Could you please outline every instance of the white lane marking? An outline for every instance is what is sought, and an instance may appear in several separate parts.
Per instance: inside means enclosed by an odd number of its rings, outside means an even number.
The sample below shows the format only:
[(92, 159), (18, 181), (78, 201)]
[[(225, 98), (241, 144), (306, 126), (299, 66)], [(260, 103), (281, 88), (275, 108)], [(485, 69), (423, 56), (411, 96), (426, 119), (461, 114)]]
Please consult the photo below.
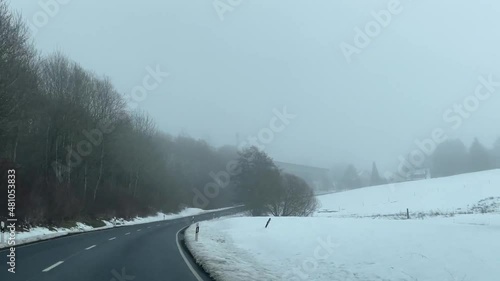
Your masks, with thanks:
[(89, 250), (97, 246), (95, 245), (85, 248), (85, 250)]
[(159, 227), (160, 225), (161, 224), (157, 224), (156, 227)]
[(148, 229), (152, 227), (150, 226), (147, 227)]
[(139, 229), (136, 231), (141, 231), (141, 229)]
[(110, 241), (116, 239), (116, 237), (113, 237), (109, 239)]
[(179, 233), (182, 229), (182, 227), (176, 234), (176, 238), (175, 236), (177, 246), (180, 253), (185, 262), (190, 270), (198, 281), (204, 281), (198, 274), (191, 265), (191, 264), (187, 259), (183, 252), (179, 243), (179, 241), (178, 237)]
[(60, 261), (56, 263), (55, 264), (41, 271), (43, 272), (47, 272), (58, 266), (64, 262), (65, 261)]
[(126, 233), (124, 234), (126, 235), (130, 235), (130, 232)]

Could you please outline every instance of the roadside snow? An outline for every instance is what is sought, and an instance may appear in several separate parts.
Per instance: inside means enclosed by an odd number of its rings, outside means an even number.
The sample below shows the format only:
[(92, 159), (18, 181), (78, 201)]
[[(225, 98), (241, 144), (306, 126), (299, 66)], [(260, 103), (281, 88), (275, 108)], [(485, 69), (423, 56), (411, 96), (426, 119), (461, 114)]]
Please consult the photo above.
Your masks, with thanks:
[(199, 263), (218, 281), (284, 280), (345, 281), (357, 280), (370, 281), (380, 280), (471, 281), (497, 281), (500, 274), (500, 261), (498, 257), (500, 225), (500, 215), (465, 215), (458, 218), (434, 218), (426, 220), (391, 220), (319, 218), (273, 218), (268, 229), (264, 228), (267, 218), (234, 218), (200, 223), (200, 234), (198, 242), (194, 241), (194, 225), (187, 230), (186, 239), (189, 248)]
[[(283, 280), (345, 281), (358, 280), (366, 281), (383, 280), (413, 281), (417, 280), (434, 281), (497, 281), (500, 274), (500, 260), (498, 252), (500, 247), (500, 170), (497, 170), (445, 178), (365, 188), (318, 197), (323, 207), (311, 218), (273, 218), (268, 229), (264, 228), (268, 218), (254, 218), (248, 217), (223, 219), (200, 223), (199, 241), (194, 241), (194, 225), (186, 230), (186, 243), (198, 262), (218, 281)], [(410, 220), (397, 219), (400, 213), (406, 213), (406, 208), (410, 209), (413, 218), (418, 214), (425, 214)]]
[[(103, 220), (104, 226), (95, 228), (77, 221), (75, 228), (59, 228), (49, 229), (45, 227), (36, 227), (24, 232), (17, 232), (15, 240), (17, 245), (20, 245), (37, 241), (45, 240), (74, 233), (93, 231), (105, 229), (113, 227), (113, 222)], [(154, 216), (144, 217), (137, 217), (129, 221), (121, 219), (116, 220), (117, 226), (121, 226), (134, 225), (148, 223), (157, 221), (177, 219), (178, 218), (189, 217), (201, 214), (224, 210), (229, 208), (215, 209), (217, 210), (208, 210), (208, 211), (196, 208), (187, 208), (176, 214), (170, 214), (158, 213)], [(7, 247), (6, 243), (0, 244), (0, 249)], [(8, 234), (9, 233), (5, 233), (4, 243)]]

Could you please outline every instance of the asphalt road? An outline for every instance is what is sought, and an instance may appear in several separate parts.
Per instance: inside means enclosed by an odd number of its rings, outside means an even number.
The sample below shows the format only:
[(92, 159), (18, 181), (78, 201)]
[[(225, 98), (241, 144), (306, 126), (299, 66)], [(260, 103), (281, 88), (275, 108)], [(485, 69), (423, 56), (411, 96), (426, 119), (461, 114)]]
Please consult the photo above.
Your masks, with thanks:
[[(7, 256), (8, 252), (4, 250), (0, 251), (0, 280), (11, 281), (19, 280), (28, 281), (161, 281), (173, 280), (178, 281), (203, 281), (210, 280), (193, 262), (180, 246), (177, 237), (178, 232), (191, 223), (191, 218), (184, 218), (131, 226), (126, 226), (64, 237), (24, 246), (17, 246), (16, 251), (16, 274), (8, 273)], [(214, 213), (195, 216), (195, 221), (210, 219), (214, 217)], [(218, 216), (227, 215), (236, 211), (231, 210), (216, 214)]]

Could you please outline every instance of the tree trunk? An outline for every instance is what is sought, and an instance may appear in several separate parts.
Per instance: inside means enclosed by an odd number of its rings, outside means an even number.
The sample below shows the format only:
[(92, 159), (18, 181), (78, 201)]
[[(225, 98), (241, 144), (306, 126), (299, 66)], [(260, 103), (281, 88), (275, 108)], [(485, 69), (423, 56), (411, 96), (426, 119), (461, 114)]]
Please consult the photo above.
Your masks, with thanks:
[(50, 168), (49, 159), (49, 148), (50, 144), (49, 140), (50, 126), (50, 120), (49, 123), (47, 127), (46, 138), (46, 143), (45, 160), (46, 164), (45, 179), (47, 187), (48, 187), (49, 183), (48, 181), (49, 177), (49, 166)]
[(98, 178), (96, 184), (96, 186), (94, 190), (93, 200), (95, 201), (96, 200), (97, 192), (98, 191), (102, 176), (103, 170), (104, 151), (104, 143), (102, 143), (101, 146), (101, 150), (100, 165)]
[(87, 185), (88, 179), (88, 163), (86, 160), (84, 170), (84, 190), (83, 201), (86, 202)]
[(132, 186), (132, 172), (130, 172), (129, 175), (129, 181), (128, 179), (129, 183), (128, 186), (129, 194), (132, 194), (133, 193)]
[(133, 196), (135, 198), (137, 190), (138, 183), (139, 177), (139, 170), (136, 171), (136, 176), (134, 189)]
[[(58, 149), (59, 137), (57, 136), (56, 135), (55, 151), (55, 160), (56, 162), (59, 161), (58, 154)], [(56, 175), (61, 175), (61, 173), (59, 165), (56, 165)], [(60, 179), (61, 181), (62, 179), (62, 175)]]
[[(67, 187), (69, 188), (71, 185), (71, 179), (72, 165), (68, 165), (68, 176)], [(72, 145), (72, 137), (70, 137), (70, 152), (71, 150), (70, 154), (74, 153), (73, 152)], [(69, 160), (71, 157), (71, 155), (69, 155)]]
[(12, 161), (15, 163), (17, 158), (17, 150), (19, 141), (19, 137), (21, 129), (21, 123), (24, 118), (24, 112), (25, 111), (21, 112), (21, 118), (22, 119), (18, 120), (17, 131), (14, 145)]
[(11, 160), (15, 163), (16, 162), (17, 154), (17, 150), (19, 139), (19, 128), (18, 131), (16, 135), (14, 146), (12, 159), (14, 160)]

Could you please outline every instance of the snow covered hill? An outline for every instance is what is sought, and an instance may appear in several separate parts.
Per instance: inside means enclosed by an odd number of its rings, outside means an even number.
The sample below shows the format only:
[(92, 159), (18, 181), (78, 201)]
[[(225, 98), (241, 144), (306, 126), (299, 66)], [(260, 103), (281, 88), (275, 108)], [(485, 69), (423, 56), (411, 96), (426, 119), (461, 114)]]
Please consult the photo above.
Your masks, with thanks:
[(451, 177), (369, 187), (350, 191), (337, 193), (318, 197), (322, 205), (317, 215), (331, 217), (362, 216), (376, 216), (404, 214), (405, 218), (407, 207), (411, 213), (419, 215), (424, 214), (437, 214), (448, 215), (465, 213), (489, 212), (500, 209), (500, 170), (490, 171), (459, 175)]
[[(188, 228), (186, 237), (188, 246), (197, 260), (219, 281), (280, 280), (348, 281), (352, 280), (445, 281), (496, 281), (500, 275), (500, 260), (497, 255), (500, 248), (500, 170), (444, 178), (366, 188), (318, 197), (323, 205), (315, 216), (306, 218), (273, 218), (268, 229), (263, 228), (268, 218), (252, 218), (246, 217), (223, 219), (200, 223), (200, 241), (194, 241), (194, 227)], [(407, 207), (412, 211), (412, 219), (406, 220), (398, 213), (405, 212)]]

